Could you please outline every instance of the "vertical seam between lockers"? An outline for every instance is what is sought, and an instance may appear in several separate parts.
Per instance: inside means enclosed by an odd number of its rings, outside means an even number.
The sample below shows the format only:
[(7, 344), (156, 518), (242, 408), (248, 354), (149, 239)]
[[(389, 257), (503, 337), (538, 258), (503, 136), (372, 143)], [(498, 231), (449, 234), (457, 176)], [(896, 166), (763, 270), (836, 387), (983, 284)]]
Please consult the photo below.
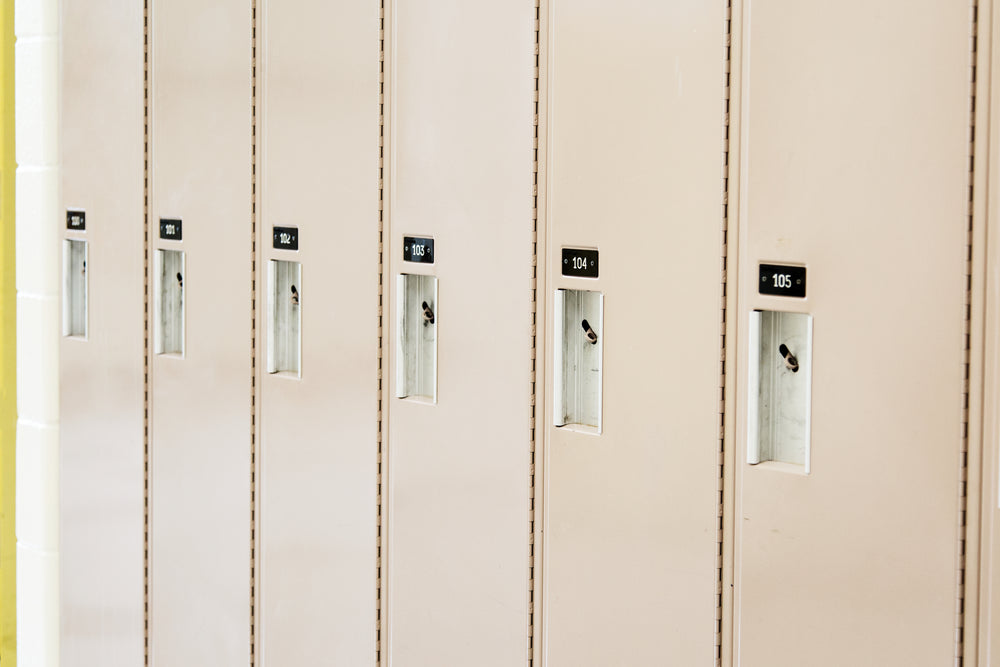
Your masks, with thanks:
[(534, 15), (534, 74), (532, 147), (533, 153), (532, 196), (533, 200), (532, 221), (532, 255), (530, 289), (531, 300), (530, 395), (530, 420), (529, 424), (530, 444), (529, 464), (528, 573), (527, 665), (531, 667), (534, 661), (534, 629), (536, 594), (535, 587), (535, 573), (536, 477), (535, 473), (536, 453), (537, 361), (537, 330), (538, 230), (539, 115), (540, 83), (540, 19), (541, 5), (540, 0), (535, 0)]
[(149, 261), (150, 256), (149, 239), (149, 42), (149, 22), (150, 0), (145, 0), (143, 11), (143, 210), (143, 388), (143, 447), (144, 451), (143, 464), (143, 520), (143, 640), (144, 664), (150, 665), (149, 607), (149, 595), (150, 581), (149, 572), (150, 524), (149, 517), (150, 505), (149, 482), (150, 478), (149, 397), (149, 373), (150, 369), (149, 348), (149, 294), (150, 290)]
[(966, 279), (964, 300), (965, 316), (963, 327), (963, 394), (962, 399), (963, 411), (959, 465), (957, 540), (956, 604), (955, 611), (955, 667), (962, 667), (964, 660), (964, 637), (965, 569), (967, 536), (969, 427), (972, 285), (972, 262), (975, 202), (974, 197), (975, 189), (974, 185), (976, 89), (976, 66), (978, 30), (978, 0), (970, 0), (969, 116), (968, 145), (968, 191), (965, 272)]
[(251, 351), (250, 435), (250, 621), (250, 666), (257, 665), (256, 644), (257, 617), (256, 612), (256, 548), (257, 544), (256, 517), (256, 449), (257, 444), (256, 359), (257, 337), (256, 295), (257, 261), (256, 255), (257, 211), (257, 105), (257, 0), (252, 0), (251, 5), (251, 296)]
[(722, 185), (720, 323), (719, 430), (717, 460), (718, 465), (716, 598), (715, 661), (716, 667), (721, 667), (722, 659), (723, 624), (724, 534), (725, 444), (726, 416), (726, 398), (725, 394), (726, 374), (727, 288), (729, 213), (729, 166), (731, 66), (732, 14), (732, 0), (727, 0), (725, 13), (724, 50), (723, 134)]
[(381, 564), (382, 560), (383, 483), (382, 468), (383, 444), (383, 327), (384, 259), (383, 255), (384, 213), (384, 126), (385, 30), (385, 0), (381, 1), (379, 11), (379, 95), (378, 194), (378, 274), (377, 293), (378, 303), (377, 314), (378, 318), (377, 327), (378, 346), (377, 359), (377, 440), (376, 539), (376, 616), (375, 649), (376, 665), (381, 665), (382, 591)]

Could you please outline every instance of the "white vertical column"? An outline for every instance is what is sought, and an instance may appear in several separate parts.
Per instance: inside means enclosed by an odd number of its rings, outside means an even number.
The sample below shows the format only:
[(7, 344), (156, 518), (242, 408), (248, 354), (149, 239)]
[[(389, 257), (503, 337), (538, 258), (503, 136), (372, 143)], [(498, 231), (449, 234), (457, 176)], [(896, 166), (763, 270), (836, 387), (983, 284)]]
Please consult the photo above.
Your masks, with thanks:
[(16, 181), (17, 388), (18, 420), (16, 440), (17, 630), (18, 660), (22, 667), (54, 667), (59, 664), (58, 465), (58, 388), (59, 328), (58, 281), (59, 130), (58, 125), (59, 37), (58, 0), (15, 0), (15, 47)]

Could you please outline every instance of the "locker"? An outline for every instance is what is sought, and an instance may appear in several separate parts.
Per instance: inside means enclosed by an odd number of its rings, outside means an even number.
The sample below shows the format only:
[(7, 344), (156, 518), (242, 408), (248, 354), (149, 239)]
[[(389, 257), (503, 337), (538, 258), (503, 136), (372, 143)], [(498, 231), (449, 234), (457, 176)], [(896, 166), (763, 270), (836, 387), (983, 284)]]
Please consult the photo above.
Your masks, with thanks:
[(152, 665), (233, 665), (249, 663), (251, 630), (253, 337), (252, 116), (252, 4), (238, 0), (204, 3), (193, 0), (152, 0), (151, 4), (150, 103), (150, 199), (148, 224), (151, 257), (174, 263), (170, 271), (151, 271), (149, 300), (154, 337), (165, 345), (150, 350), (150, 537), (149, 648)]
[[(731, 71), (741, 73), (739, 243), (737, 335), (738, 385), (735, 532), (735, 663), (747, 667), (952, 664), (956, 656), (961, 462), (969, 210), (971, 24), (969, 6), (947, 1), (881, 3), (878, 12), (861, 0), (836, 3), (771, 0), (743, 4), (741, 61)], [(771, 427), (764, 428), (764, 403), (771, 405)], [(759, 458), (751, 449), (759, 438)]]
[[(997, 612), (1000, 607), (1000, 425), (998, 404), (1000, 400), (997, 346), (998, 330), (997, 315), (1000, 311), (1000, 295), (995, 288), (998, 268), (994, 260), (990, 258), (987, 281), (991, 286), (986, 290), (984, 387), (983, 424), (982, 494), (980, 507), (979, 546), (978, 553), (970, 554), (970, 563), (974, 557), (978, 559), (978, 570), (966, 576), (967, 587), (978, 586), (976, 591), (967, 590), (967, 600), (975, 600), (979, 603), (971, 610), (966, 611), (967, 617), (978, 611), (976, 633), (966, 632), (965, 656), (979, 657), (977, 664), (983, 667), (997, 667), (1000, 663), (1000, 616)], [(989, 241), (991, 258), (998, 257), (994, 232), (996, 228), (996, 204), (991, 202)], [(970, 508), (970, 530), (976, 525), (971, 520), (973, 513)]]
[(547, 189), (548, 330), (544, 467), (543, 664), (550, 666), (655, 665), (715, 665), (719, 536), (720, 373), (723, 264), (723, 198), (726, 3), (550, 0), (547, 33), (548, 120)]
[[(965, 612), (968, 618), (978, 612), (976, 618), (979, 622), (974, 633), (966, 631), (965, 655), (979, 659), (974, 663), (983, 667), (997, 667), (1000, 663), (1000, 616), (997, 612), (1000, 607), (1000, 371), (997, 341), (1000, 336), (998, 317), (1000, 313), (1000, 292), (996, 289), (999, 265), (996, 260), (1000, 255), (998, 246), (997, 224), (1000, 220), (995, 200), (991, 191), (988, 199), (989, 219), (985, 245), (989, 248), (986, 255), (985, 309), (979, 322), (983, 324), (984, 341), (982, 410), (983, 426), (981, 437), (983, 447), (982, 468), (982, 490), (979, 509), (980, 527), (974, 524), (975, 511), (969, 508), (969, 529), (979, 528), (979, 553), (969, 553), (969, 564), (978, 560), (978, 569), (966, 575), (967, 600), (975, 600), (977, 604)], [(997, 158), (997, 136), (993, 134), (990, 162)], [(973, 417), (978, 413), (974, 402), (969, 417)], [(975, 432), (970, 420), (970, 434)], [(970, 590), (975, 585), (978, 590)]]
[[(1000, 133), (996, 132), (1000, 110), (1000, 51), (989, 48), (1000, 33), (1000, 13), (984, 7), (978, 14), (978, 75), (976, 127), (976, 230), (972, 259), (974, 268), (972, 304), (969, 432), (970, 462), (975, 462), (975, 443), (982, 442), (981, 495), (978, 508), (970, 506), (968, 516), (966, 595), (965, 617), (979, 622), (964, 633), (966, 663), (987, 667), (1000, 667), (1000, 512), (1000, 345), (1000, 200), (997, 196), (995, 166), (1000, 155)], [(978, 479), (970, 473), (968, 486), (975, 490)], [(977, 380), (982, 380), (981, 392), (977, 394)], [(977, 416), (981, 421), (981, 431), (977, 431)]]
[(127, 667), (142, 663), (144, 654), (144, 477), (143, 360), (144, 354), (143, 177), (143, 7), (119, 0), (67, 1), (62, 4), (62, 212), (65, 217), (61, 233), (63, 323), (60, 350), (60, 603), (62, 664), (68, 666), (100, 665)]
[(378, 467), (379, 111), (379, 1), (266, 0), (258, 5), (258, 129), (260, 140), (258, 301), (265, 315), (258, 355), (262, 369), (260, 380), (260, 603), (258, 616), (261, 666), (375, 665), (377, 623)]
[(494, 3), (421, 1), (392, 3), (387, 16), (389, 84), (388, 203), (384, 271), (387, 300), (383, 307), (384, 353), (389, 361), (383, 389), (388, 459), (383, 514), (388, 517), (383, 638), (391, 665), (515, 665), (527, 661), (529, 616), (529, 522), (532, 372), (533, 150), (535, 11), (534, 0)]

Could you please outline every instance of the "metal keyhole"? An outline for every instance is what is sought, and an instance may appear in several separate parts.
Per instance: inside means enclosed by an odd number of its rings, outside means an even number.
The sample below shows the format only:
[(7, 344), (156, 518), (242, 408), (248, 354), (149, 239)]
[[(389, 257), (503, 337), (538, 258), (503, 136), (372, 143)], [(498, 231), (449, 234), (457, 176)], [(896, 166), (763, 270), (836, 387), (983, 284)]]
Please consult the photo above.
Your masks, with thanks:
[(588, 341), (592, 344), (597, 344), (598, 336), (586, 319), (584, 319), (581, 324), (586, 336)]
[(797, 372), (799, 369), (799, 364), (795, 356), (790, 351), (784, 343), (779, 346), (779, 353), (782, 357), (787, 368), (793, 372)]
[(183, 287), (183, 281), (182, 276), (180, 272), (177, 272), (176, 277), (178, 283), (180, 287)]
[(290, 288), (291, 292), (291, 301), (293, 305), (299, 305), (299, 296), (296, 287), (292, 284)]
[(435, 315), (433, 311), (426, 301), (422, 301), (422, 313), (423, 319), (427, 322), (431, 324), (435, 324)]

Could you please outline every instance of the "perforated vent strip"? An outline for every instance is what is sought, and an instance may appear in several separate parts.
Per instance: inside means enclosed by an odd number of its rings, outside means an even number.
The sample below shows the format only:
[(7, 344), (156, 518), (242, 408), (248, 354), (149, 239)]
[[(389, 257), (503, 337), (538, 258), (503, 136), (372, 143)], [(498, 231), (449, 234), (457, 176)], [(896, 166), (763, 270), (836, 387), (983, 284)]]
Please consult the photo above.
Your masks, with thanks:
[(961, 667), (964, 662), (964, 634), (965, 574), (968, 496), (967, 491), (968, 475), (969, 421), (971, 335), (973, 231), (974, 211), (974, 187), (976, 88), (977, 74), (976, 70), (978, 31), (978, 0), (970, 0), (970, 50), (969, 81), (970, 91), (969, 114), (968, 151), (969, 158), (967, 227), (965, 315), (962, 359), (963, 369), (963, 415), (959, 461), (958, 508), (956, 558), (957, 565), (956, 578), (955, 635), (955, 667)]
[(535, 472), (536, 452), (537, 361), (537, 332), (538, 226), (539, 121), (540, 75), (540, 29), (541, 7), (540, 0), (535, 1), (534, 34), (534, 80), (533, 103), (533, 213), (531, 285), (531, 328), (530, 423), (530, 473), (529, 524), (528, 529), (529, 549), (528, 576), (529, 580), (528, 601), (528, 620), (527, 665), (533, 665), (536, 591), (535, 564), (536, 476)]
[(378, 350), (377, 367), (377, 518), (376, 547), (376, 664), (381, 666), (382, 590), (382, 582), (383, 494), (383, 354), (384, 260), (383, 256), (384, 206), (384, 155), (385, 133), (384, 113), (385, 61), (385, 4), (383, 0), (379, 14), (379, 123), (378, 200)]
[(722, 664), (723, 618), (724, 538), (725, 440), (726, 418), (726, 397), (725, 393), (726, 377), (727, 282), (728, 260), (729, 200), (730, 136), (730, 102), (732, 6), (731, 1), (727, 3), (725, 17), (724, 50), (725, 55), (724, 74), (724, 114), (722, 180), (721, 279), (720, 314), (719, 440), (718, 452), (717, 569), (717, 600), (715, 642), (715, 662), (718, 667)]
[(257, 404), (256, 400), (257, 388), (256, 378), (257, 374), (256, 354), (257, 346), (257, 313), (256, 308), (257, 250), (256, 246), (257, 228), (257, 162), (259, 153), (257, 143), (257, 0), (252, 0), (251, 7), (251, 148), (251, 283), (251, 371), (250, 416), (251, 420), (250, 441), (250, 589), (250, 666), (257, 665), (256, 645), (257, 626), (256, 605), (256, 550), (257, 542), (256, 519), (256, 488)]
[(145, 0), (143, 15), (143, 65), (144, 129), (143, 148), (144, 152), (143, 201), (143, 214), (144, 236), (143, 246), (144, 260), (144, 299), (143, 314), (144, 322), (143, 365), (144, 373), (143, 394), (144, 504), (143, 566), (144, 576), (144, 663), (147, 667), (150, 663), (149, 610), (149, 566), (150, 530), (149, 512), (150, 506), (150, 465), (149, 414), (150, 410), (149, 357), (150, 352), (149, 343), (150, 319), (149, 296), (150, 285), (149, 208), (149, 147), (150, 141), (149, 118), (149, 91), (150, 75), (149, 60), (150, 0)]

